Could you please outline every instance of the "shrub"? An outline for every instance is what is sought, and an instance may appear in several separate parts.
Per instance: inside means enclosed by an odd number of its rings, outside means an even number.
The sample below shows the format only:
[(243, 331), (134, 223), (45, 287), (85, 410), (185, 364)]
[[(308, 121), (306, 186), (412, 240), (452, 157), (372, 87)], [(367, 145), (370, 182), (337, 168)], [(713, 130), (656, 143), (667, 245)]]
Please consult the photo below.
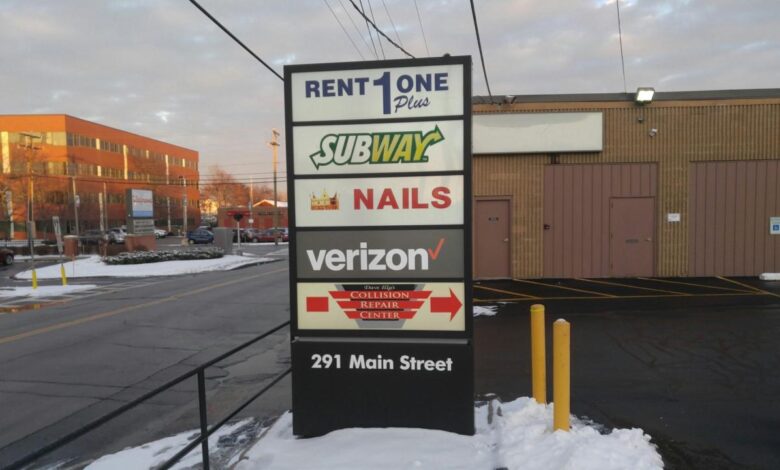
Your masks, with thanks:
[(101, 259), (104, 263), (110, 265), (119, 265), (140, 264), (179, 260), (199, 260), (220, 258), (224, 256), (224, 251), (220, 248), (214, 246), (209, 248), (187, 250), (176, 250), (141, 252), (122, 252), (115, 256), (108, 256)]

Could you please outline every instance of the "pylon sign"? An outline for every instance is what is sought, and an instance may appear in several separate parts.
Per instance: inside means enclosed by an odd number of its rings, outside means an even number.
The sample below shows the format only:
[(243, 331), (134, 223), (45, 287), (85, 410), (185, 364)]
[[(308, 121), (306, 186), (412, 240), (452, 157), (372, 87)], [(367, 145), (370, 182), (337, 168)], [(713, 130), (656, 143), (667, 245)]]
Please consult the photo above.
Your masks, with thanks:
[(471, 58), (461, 57), (285, 66), (285, 104), (290, 236), (291, 345), (293, 360), (293, 430), (296, 435), (312, 436), (347, 427), (417, 427), (473, 434), (473, 347), (471, 291)]

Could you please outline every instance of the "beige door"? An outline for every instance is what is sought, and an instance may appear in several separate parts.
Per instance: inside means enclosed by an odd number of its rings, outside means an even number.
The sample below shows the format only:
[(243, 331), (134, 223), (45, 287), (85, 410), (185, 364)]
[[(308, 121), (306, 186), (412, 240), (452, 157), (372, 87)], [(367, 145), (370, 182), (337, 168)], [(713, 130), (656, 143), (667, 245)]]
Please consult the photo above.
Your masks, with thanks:
[(654, 198), (612, 198), (610, 202), (610, 276), (617, 277), (654, 276), (654, 255), (655, 207)]
[(511, 277), (509, 232), (510, 228), (510, 199), (479, 199), (475, 201), (474, 233), (474, 278), (479, 279), (505, 279)]

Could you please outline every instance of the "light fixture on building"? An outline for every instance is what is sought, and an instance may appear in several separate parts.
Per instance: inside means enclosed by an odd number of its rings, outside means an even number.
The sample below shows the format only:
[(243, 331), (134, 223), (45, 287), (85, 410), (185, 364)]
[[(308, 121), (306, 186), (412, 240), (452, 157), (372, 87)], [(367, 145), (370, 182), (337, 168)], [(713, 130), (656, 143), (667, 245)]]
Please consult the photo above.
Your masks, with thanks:
[(643, 105), (651, 103), (653, 99), (655, 92), (654, 88), (648, 87), (638, 87), (635, 97), (635, 103), (639, 105)]

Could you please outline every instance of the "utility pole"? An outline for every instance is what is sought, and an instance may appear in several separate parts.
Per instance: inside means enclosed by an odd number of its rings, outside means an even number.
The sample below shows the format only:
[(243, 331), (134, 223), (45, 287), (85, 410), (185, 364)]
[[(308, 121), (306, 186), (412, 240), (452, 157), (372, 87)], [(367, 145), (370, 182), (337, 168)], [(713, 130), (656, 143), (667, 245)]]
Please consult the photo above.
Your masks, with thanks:
[[(278, 151), (279, 144), (277, 140), (280, 134), (276, 129), (272, 129), (272, 141), (267, 143), (273, 149), (273, 175), (274, 207), (274, 213), (273, 217), (274, 221), (274, 229), (278, 229), (279, 222), (278, 221), (278, 204), (277, 181), (277, 173)], [(279, 234), (275, 232), (274, 241), (276, 245), (278, 245), (279, 239)]]
[(188, 244), (187, 235), (187, 207), (188, 203), (187, 199), (186, 182), (186, 178), (183, 176), (179, 176), (179, 178), (182, 183), (183, 196), (182, 200), (183, 206), (183, 235), (182, 244)]
[(250, 190), (249, 195), (250, 193), (249, 203), (248, 210), (249, 208), (248, 228), (252, 226), (254, 222), (252, 210), (253, 208), (253, 178), (254, 177), (250, 176)]
[(19, 134), (27, 139), (27, 143), (22, 147), (26, 149), (27, 157), (28, 193), (27, 214), (27, 224), (26, 229), (29, 249), (31, 258), (33, 283), (32, 283), (33, 289), (37, 288), (37, 277), (35, 269), (34, 242), (34, 213), (33, 215), (34, 204), (33, 157), (34, 153), (42, 147), (35, 147), (34, 139), (42, 140), (42, 136), (33, 134), (23, 133)]
[(74, 214), (75, 224), (75, 235), (79, 237), (79, 215), (78, 211), (79, 209), (80, 201), (79, 197), (77, 193), (76, 182), (76, 166), (75, 162), (72, 166), (71, 177), (73, 197)]

